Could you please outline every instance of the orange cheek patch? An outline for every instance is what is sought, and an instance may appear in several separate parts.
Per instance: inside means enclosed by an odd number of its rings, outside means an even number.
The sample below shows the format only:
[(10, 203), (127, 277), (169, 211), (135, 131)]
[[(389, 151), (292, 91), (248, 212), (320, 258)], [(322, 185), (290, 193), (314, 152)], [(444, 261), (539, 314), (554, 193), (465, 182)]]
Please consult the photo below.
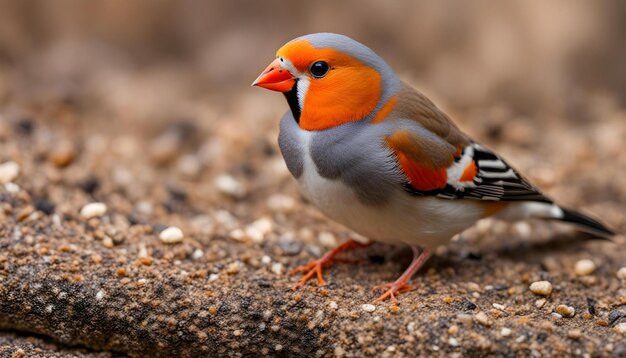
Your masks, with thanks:
[(380, 97), (381, 89), (381, 80), (379, 75), (375, 70), (361, 65), (357, 67), (346, 67), (333, 69), (322, 79), (311, 79), (305, 100), (300, 120), (301, 127), (306, 130), (323, 130), (363, 118), (373, 111)]
[(458, 180), (461, 182), (472, 182), (476, 176), (477, 172), (477, 168), (475, 162), (472, 160), (468, 166), (465, 169), (460, 179)]
[(401, 168), (408, 178), (410, 183), (415, 189), (423, 191), (428, 191), (445, 188), (447, 180), (447, 173), (445, 169), (430, 169), (422, 167), (414, 163), (405, 155), (401, 153), (397, 153)]
[(306, 130), (322, 130), (338, 126), (345, 123), (361, 119), (373, 111), (379, 101), (382, 90), (382, 80), (380, 75), (376, 70), (345, 54), (330, 48), (316, 49), (307, 41), (301, 40), (287, 44), (277, 51), (278, 56), (286, 58), (301, 72), (308, 73), (308, 66), (312, 63), (319, 60), (329, 62), (331, 69), (328, 74), (322, 78), (317, 79), (309, 76), (309, 84), (300, 118), (300, 126)]

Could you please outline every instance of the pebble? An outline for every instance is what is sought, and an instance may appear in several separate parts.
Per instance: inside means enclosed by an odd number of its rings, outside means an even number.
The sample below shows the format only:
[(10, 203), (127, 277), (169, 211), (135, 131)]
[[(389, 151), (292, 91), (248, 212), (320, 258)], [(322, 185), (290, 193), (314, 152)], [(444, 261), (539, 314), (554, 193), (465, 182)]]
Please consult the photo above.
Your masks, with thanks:
[(63, 142), (57, 146), (57, 148), (52, 151), (48, 157), (48, 160), (54, 165), (59, 168), (63, 168), (69, 166), (74, 160), (76, 156), (75, 150), (72, 144), (68, 142)]
[(569, 306), (565, 305), (558, 305), (556, 308), (556, 312), (558, 313), (564, 317), (572, 317), (575, 315), (575, 311), (574, 307)]
[(211, 282), (215, 281), (219, 279), (219, 275), (214, 273), (213, 273), (209, 275), (208, 280), (210, 282)]
[(511, 335), (512, 331), (510, 328), (504, 327), (503, 327), (500, 332), (501, 336), (506, 337)]
[(192, 258), (195, 260), (197, 260), (203, 257), (204, 255), (204, 251), (200, 249), (196, 249), (192, 254)]
[(264, 217), (254, 221), (254, 222), (248, 225), (245, 229), (245, 235), (255, 243), (260, 243), (264, 241), (265, 236), (271, 232), (274, 226), (272, 220), (266, 217)]
[(278, 245), (282, 251), (283, 255), (288, 256), (296, 256), (301, 252), (303, 247), (303, 243), (299, 241), (286, 237), (278, 239)]
[(5, 190), (10, 193), (17, 193), (22, 189), (17, 184), (10, 182), (6, 183), (4, 185)]
[(99, 202), (92, 202), (94, 203), (89, 203), (83, 206), (80, 211), (80, 216), (86, 219), (94, 218), (103, 216), (106, 212), (107, 208), (106, 204)]
[(20, 167), (15, 161), (9, 161), (4, 163), (0, 164), (0, 184), (5, 184), (14, 181), (18, 176), (20, 171)]
[(269, 256), (265, 255), (261, 257), (261, 263), (267, 265), (271, 263), (271, 258)]
[(569, 338), (575, 340), (577, 340), (581, 338), (582, 336), (582, 331), (578, 329), (572, 329), (567, 332), (568, 339)]
[(361, 307), (364, 311), (369, 312), (374, 312), (376, 310), (376, 306), (372, 304), (364, 304)]
[(165, 229), (159, 234), (159, 238), (163, 243), (168, 244), (174, 244), (179, 243), (183, 241), (184, 235), (181, 229), (177, 227), (173, 226), (170, 226)]
[(547, 300), (544, 298), (540, 299), (539, 299), (535, 301), (535, 306), (538, 308), (542, 308), (545, 304)]
[(626, 267), (623, 267), (619, 269), (616, 274), (619, 279), (626, 280)]
[(529, 288), (533, 293), (546, 296), (551, 294), (552, 290), (552, 286), (550, 282), (548, 281), (536, 281), (531, 284)]
[(329, 232), (320, 232), (318, 236), (319, 243), (323, 246), (328, 247), (333, 247), (337, 246), (337, 241), (335, 235)]
[(235, 274), (239, 273), (241, 268), (241, 263), (238, 261), (236, 261), (231, 263), (227, 266), (225, 271), (229, 274)]
[(474, 319), (480, 324), (484, 326), (491, 326), (492, 324), (492, 322), (487, 315), (487, 314), (481, 311), (474, 316)]
[(626, 335), (626, 322), (623, 322), (616, 325), (615, 328), (618, 333)]
[(583, 259), (576, 262), (575, 267), (575, 271), (576, 275), (581, 276), (587, 276), (591, 274), (596, 270), (596, 266), (594, 262), (591, 260), (587, 259)]
[(493, 303), (492, 306), (497, 309), (503, 311), (506, 309), (506, 306), (502, 305), (503, 304)]
[(114, 244), (113, 240), (108, 236), (105, 236), (102, 240), (102, 242), (103, 246), (110, 249), (111, 248), (113, 248)]
[(282, 263), (273, 263), (271, 267), (271, 271), (275, 274), (278, 275), (282, 275), (283, 271), (283, 267)]
[(235, 198), (239, 198), (245, 195), (245, 190), (242, 184), (236, 179), (232, 176), (224, 174), (217, 177), (214, 181), (215, 186), (221, 193), (226, 194)]
[(335, 310), (339, 307), (338, 306), (337, 302), (333, 301), (332, 300), (329, 304), (329, 306), (331, 309)]

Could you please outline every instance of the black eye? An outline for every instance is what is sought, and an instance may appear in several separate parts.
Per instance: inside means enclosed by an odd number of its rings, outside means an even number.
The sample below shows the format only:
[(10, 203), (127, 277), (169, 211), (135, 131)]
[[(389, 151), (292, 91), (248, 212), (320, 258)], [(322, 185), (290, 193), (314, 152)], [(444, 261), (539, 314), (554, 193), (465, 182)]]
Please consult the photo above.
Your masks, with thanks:
[(326, 62), (322, 61), (315, 61), (310, 67), (310, 73), (316, 78), (321, 78), (325, 76), (328, 72), (330, 68), (328, 64)]

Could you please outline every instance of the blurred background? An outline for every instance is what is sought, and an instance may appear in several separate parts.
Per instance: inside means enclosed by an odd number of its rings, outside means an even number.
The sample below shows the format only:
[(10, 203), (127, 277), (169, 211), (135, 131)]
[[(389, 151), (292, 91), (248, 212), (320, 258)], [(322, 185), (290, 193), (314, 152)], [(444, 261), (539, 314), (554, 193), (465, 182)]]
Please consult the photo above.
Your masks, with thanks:
[[(35, 158), (73, 157), (82, 165), (65, 170), (63, 180), (84, 180), (80, 170), (97, 173), (118, 183), (131, 203), (146, 196), (147, 181), (186, 182), (202, 183), (226, 171), (241, 181), (262, 182), (256, 174), (267, 168), (284, 168), (276, 146), (278, 120), (287, 107), (281, 95), (249, 86), (283, 43), (302, 34), (325, 31), (343, 33), (368, 45), (391, 64), (400, 77), (420, 89), (479, 140), (499, 150), (551, 194), (571, 204), (601, 205), (604, 200), (626, 200), (620, 175), (610, 177), (602, 171), (626, 168), (624, 139), (626, 135), (626, 1), (397, 1), (273, 1), (53, 0), (0, 1), (0, 139), (5, 138), (0, 160), (20, 160), (20, 144), (12, 139), (14, 129), (23, 134), (36, 128), (28, 142)], [(47, 180), (42, 180), (37, 186), (43, 194)], [(618, 224), (624, 220), (620, 215), (612, 220)]]
[(299, 35), (323, 31), (343, 33), (369, 45), (391, 64), (401, 76), (419, 83), (452, 106), (459, 108), (486, 104), (501, 103), (517, 112), (534, 113), (539, 110), (570, 110), (573, 117), (585, 116), (583, 103), (589, 95), (606, 95), (623, 106), (626, 101), (626, 4), (619, 1), (552, 1), (548, 2), (508, 1), (399, 1), (392, 4), (376, 1), (319, 1), (301, 3), (282, 1), (132, 1), (109, 0), (99, 1), (66, 0), (48, 1), (0, 1), (0, 101), (4, 104), (19, 93), (37, 94), (45, 86), (71, 98), (91, 81), (100, 82), (94, 90), (120, 92), (120, 87), (143, 85), (139, 83), (114, 83), (130, 73), (154, 85), (147, 98), (165, 90), (170, 98), (210, 94), (227, 98), (233, 94), (260, 92), (247, 87), (283, 43)]

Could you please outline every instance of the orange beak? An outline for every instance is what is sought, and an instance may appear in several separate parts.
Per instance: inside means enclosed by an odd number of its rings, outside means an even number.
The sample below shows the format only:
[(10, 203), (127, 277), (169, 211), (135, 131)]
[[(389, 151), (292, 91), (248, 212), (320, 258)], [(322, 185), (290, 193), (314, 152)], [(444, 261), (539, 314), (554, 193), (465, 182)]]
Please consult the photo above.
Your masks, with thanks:
[(281, 63), (278, 58), (272, 62), (252, 84), (252, 86), (259, 86), (270, 90), (282, 92), (290, 92), (295, 84), (295, 77), (287, 70), (281, 67)]

